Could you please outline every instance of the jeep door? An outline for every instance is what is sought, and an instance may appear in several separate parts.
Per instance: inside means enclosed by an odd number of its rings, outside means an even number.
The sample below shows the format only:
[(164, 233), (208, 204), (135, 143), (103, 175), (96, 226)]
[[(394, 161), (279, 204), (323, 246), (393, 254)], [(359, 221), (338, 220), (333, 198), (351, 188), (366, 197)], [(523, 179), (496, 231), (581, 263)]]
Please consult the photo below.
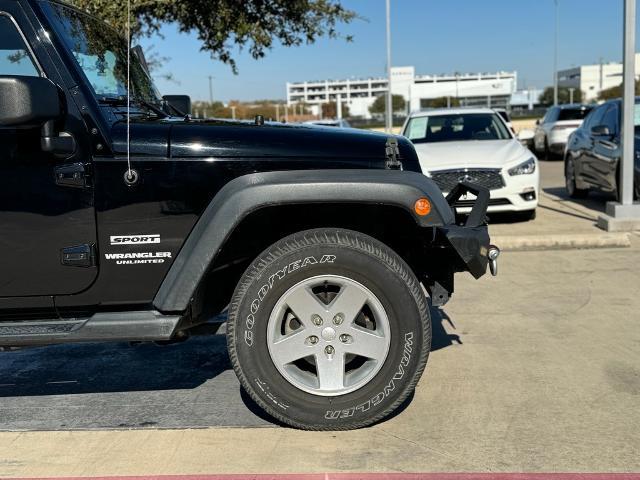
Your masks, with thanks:
[(67, 101), (62, 110), (68, 112), (56, 121), (56, 130), (74, 138), (76, 142), (75, 152), (62, 155), (43, 151), (41, 144), (42, 131), (40, 126), (24, 126), (0, 127), (0, 229), (0, 301), (0, 310), (9, 303), (9, 297), (31, 297), (73, 294), (86, 289), (95, 279), (98, 271), (92, 259), (92, 251), (96, 241), (96, 229), (93, 202), (93, 190), (89, 176), (91, 156), (87, 147), (87, 129), (75, 104), (69, 100), (70, 94), (65, 88), (58, 61), (51, 55), (57, 53), (43, 44), (43, 39), (36, 34), (37, 19), (27, 3), (0, 0), (0, 76), (34, 76), (47, 77), (62, 89)]

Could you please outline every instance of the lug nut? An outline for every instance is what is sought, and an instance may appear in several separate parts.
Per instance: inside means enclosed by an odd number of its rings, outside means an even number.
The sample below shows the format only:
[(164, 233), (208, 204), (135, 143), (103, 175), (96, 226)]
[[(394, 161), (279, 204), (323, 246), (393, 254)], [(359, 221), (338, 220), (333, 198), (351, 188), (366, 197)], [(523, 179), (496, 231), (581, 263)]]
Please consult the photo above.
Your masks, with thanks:
[(349, 343), (350, 341), (350, 336), (346, 334), (341, 334), (340, 337), (339, 336), (341, 342), (345, 343)]
[(309, 343), (313, 345), (317, 344), (319, 339), (318, 338), (318, 337), (314, 335), (315, 336), (310, 336), (308, 339)]
[(334, 347), (330, 345), (329, 345), (325, 347), (325, 353), (328, 355), (332, 355), (335, 351)]
[(323, 320), (322, 319), (319, 315), (315, 314), (313, 315), (312, 316), (312, 322), (317, 326), (319, 326), (323, 324)]
[(333, 318), (333, 323), (336, 325), (340, 325), (344, 320), (344, 315), (341, 313), (337, 313)]

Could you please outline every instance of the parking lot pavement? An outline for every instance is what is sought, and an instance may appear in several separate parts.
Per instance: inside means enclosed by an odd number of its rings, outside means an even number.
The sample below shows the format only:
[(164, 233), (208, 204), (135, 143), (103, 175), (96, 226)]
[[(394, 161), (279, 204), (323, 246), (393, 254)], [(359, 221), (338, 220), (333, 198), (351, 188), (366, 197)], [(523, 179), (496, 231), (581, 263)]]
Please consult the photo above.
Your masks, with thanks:
[(241, 391), (227, 355), (225, 336), (218, 335), (206, 337), (194, 337), (185, 343), (163, 346), (157, 346), (151, 343), (132, 345), (121, 343), (63, 345), (0, 353), (0, 430), (56, 430), (146, 428), (199, 428), (213, 426), (259, 427), (271, 424), (253, 412), (260, 412)]
[[(93, 427), (90, 431), (0, 432), (0, 477), (127, 475), (278, 472), (389, 472), (640, 471), (640, 328), (640, 298), (636, 292), (640, 281), (640, 235), (633, 234), (631, 248), (537, 252), (505, 252), (499, 277), (475, 281), (468, 276), (460, 277), (453, 300), (441, 310), (434, 310), (434, 342), (429, 364), (413, 398), (398, 415), (376, 426), (353, 432), (303, 432), (267, 424), (251, 412), (231, 376), (221, 338), (195, 339), (168, 348), (108, 346), (41, 349), (0, 355), (3, 378), (12, 377), (14, 396), (4, 387), (1, 405), (11, 405), (14, 424), (30, 429), (47, 429), (47, 416), (62, 418), (56, 410), (69, 408), (75, 426)], [(226, 426), (242, 421), (245, 428), (190, 428), (210, 424)], [(122, 430), (104, 430), (99, 426), (114, 426), (122, 418)], [(78, 384), (47, 385), (47, 381), (71, 380)], [(101, 356), (107, 357), (104, 368), (96, 366)], [(7, 409), (0, 411), (0, 419), (6, 419)], [(246, 428), (250, 425), (270, 428)]]

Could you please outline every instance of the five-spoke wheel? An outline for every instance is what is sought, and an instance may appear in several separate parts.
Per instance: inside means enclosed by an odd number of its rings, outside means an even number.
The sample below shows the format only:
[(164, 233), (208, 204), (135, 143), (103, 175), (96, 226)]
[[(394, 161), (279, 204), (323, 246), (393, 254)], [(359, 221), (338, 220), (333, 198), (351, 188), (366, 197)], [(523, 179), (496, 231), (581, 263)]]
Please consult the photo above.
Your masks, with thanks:
[(268, 326), (268, 347), (273, 362), (283, 376), (297, 388), (318, 395), (340, 395), (355, 390), (369, 381), (379, 370), (387, 357), (391, 336), (388, 317), (381, 303), (371, 291), (356, 281), (336, 275), (319, 275), (299, 282), (288, 289), (276, 304), (270, 316)]

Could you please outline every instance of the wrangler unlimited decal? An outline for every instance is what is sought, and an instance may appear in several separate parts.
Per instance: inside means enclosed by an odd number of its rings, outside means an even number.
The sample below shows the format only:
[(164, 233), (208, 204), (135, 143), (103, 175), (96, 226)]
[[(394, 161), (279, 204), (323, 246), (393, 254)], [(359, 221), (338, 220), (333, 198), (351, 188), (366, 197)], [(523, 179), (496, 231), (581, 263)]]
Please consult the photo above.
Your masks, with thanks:
[(145, 264), (164, 263), (166, 259), (170, 259), (172, 256), (171, 252), (135, 252), (131, 253), (109, 253), (105, 254), (105, 260), (115, 260), (117, 265)]

